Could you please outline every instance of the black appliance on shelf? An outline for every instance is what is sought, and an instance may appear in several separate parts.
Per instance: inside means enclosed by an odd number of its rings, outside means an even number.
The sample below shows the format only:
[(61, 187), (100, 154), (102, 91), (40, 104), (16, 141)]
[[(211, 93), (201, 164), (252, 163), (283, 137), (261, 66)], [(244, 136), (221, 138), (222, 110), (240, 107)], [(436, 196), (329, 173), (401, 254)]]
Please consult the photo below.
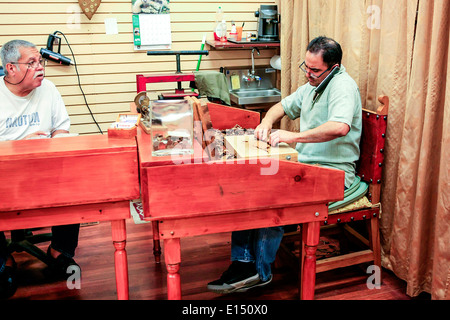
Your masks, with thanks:
[(257, 41), (279, 41), (279, 33), (278, 28), (280, 21), (280, 17), (277, 9), (277, 5), (260, 5), (260, 9), (255, 12), (255, 16), (259, 18), (258, 21), (258, 36)]

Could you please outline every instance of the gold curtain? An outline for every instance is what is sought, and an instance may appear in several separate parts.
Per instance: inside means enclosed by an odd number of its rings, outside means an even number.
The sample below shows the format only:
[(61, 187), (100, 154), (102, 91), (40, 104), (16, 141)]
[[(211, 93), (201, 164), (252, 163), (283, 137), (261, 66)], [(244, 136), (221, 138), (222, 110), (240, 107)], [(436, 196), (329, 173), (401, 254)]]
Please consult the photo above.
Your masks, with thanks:
[[(450, 78), (449, 29), (450, 1), (446, 0), (284, 0), (278, 2), (281, 19), (281, 53), (282, 73), (281, 88), (283, 96), (290, 94), (307, 81), (297, 66), (303, 61), (307, 44), (316, 36), (325, 35), (335, 39), (341, 44), (344, 53), (343, 64), (359, 86), (364, 107), (375, 111), (377, 104), (377, 97), (382, 94), (389, 96), (390, 100), (382, 194), (382, 205), (381, 232), (383, 265), (407, 282), (407, 294), (414, 297), (423, 291), (431, 293), (433, 299), (450, 299), (450, 214), (449, 210), (450, 192), (449, 184), (450, 134)], [(298, 130), (298, 121), (291, 121), (285, 117), (280, 124), (283, 129)]]

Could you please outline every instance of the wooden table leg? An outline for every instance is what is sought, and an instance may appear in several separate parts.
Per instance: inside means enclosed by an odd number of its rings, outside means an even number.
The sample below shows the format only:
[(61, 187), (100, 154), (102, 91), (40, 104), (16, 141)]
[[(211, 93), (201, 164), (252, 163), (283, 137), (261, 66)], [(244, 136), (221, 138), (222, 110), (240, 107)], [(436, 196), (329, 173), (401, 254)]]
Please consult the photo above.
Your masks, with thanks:
[(153, 252), (155, 260), (155, 263), (160, 263), (161, 255), (161, 251), (159, 233), (159, 222), (157, 221), (152, 221), (153, 247)]
[(320, 235), (320, 222), (317, 221), (304, 224), (303, 227), (307, 229), (304, 231), (305, 251), (305, 255), (302, 267), (303, 267), (303, 274), (301, 286), (301, 300), (313, 300), (314, 298), (315, 285), (316, 275), (316, 252), (319, 241)]
[(299, 256), (298, 260), (299, 264), (298, 273), (298, 295), (301, 300), (302, 294), (303, 273), (303, 269), (306, 253), (305, 248), (306, 235), (306, 231), (307, 229), (305, 224), (300, 224), (300, 232), (301, 238), (299, 252)]
[(129, 300), (129, 290), (128, 271), (127, 256), (125, 248), (126, 244), (126, 227), (125, 220), (111, 220), (112, 236), (113, 244), (115, 248), (115, 255), (114, 253), (116, 279), (117, 295), (119, 300)]
[(179, 271), (181, 260), (181, 254), (180, 241), (179, 237), (174, 239), (164, 239), (164, 251), (166, 266), (168, 272), (167, 279), (167, 290), (168, 300), (181, 300), (181, 283)]

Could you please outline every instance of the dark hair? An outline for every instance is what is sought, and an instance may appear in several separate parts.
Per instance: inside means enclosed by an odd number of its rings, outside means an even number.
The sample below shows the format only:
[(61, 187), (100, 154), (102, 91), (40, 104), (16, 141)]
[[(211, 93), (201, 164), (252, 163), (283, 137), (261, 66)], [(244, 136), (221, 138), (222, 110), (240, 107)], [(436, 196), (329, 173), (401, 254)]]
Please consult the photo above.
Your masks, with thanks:
[(329, 67), (333, 66), (335, 63), (341, 65), (342, 57), (342, 50), (340, 44), (334, 40), (323, 36), (319, 36), (312, 40), (307, 47), (307, 51), (316, 54), (322, 52), (322, 58), (325, 64)]

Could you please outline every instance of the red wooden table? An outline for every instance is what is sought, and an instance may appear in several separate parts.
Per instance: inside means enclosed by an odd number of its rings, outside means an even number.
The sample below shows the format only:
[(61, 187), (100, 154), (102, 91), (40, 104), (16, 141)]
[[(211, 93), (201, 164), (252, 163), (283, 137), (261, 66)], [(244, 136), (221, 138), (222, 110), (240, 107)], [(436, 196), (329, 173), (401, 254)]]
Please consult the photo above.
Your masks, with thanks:
[(105, 135), (97, 135), (47, 139), (0, 142), (0, 231), (52, 226), (86, 222), (111, 221), (112, 238), (115, 249), (116, 282), (118, 299), (128, 299), (128, 271), (125, 247), (126, 241), (125, 219), (130, 217), (129, 200), (139, 198), (139, 182), (136, 139), (112, 139)]
[[(168, 299), (181, 299), (181, 284), (179, 271), (181, 260), (180, 238), (207, 234), (302, 223), (306, 226), (306, 256), (303, 264), (304, 272), (301, 295), (301, 299), (313, 299), (315, 282), (315, 254), (319, 240), (319, 232), (320, 222), (326, 220), (328, 213), (327, 202), (342, 200), (344, 192), (344, 172), (300, 163), (263, 158), (256, 160), (207, 161), (199, 143), (197, 144), (193, 156), (175, 157), (152, 157), (150, 136), (140, 129), (137, 138), (140, 159), (141, 191), (144, 213), (147, 219), (157, 225), (155, 239), (164, 241), (164, 252), (167, 271)], [(208, 104), (213, 127), (217, 129), (231, 128), (237, 123), (246, 128), (256, 127), (260, 119), (253, 117), (254, 112), (240, 109)]]

